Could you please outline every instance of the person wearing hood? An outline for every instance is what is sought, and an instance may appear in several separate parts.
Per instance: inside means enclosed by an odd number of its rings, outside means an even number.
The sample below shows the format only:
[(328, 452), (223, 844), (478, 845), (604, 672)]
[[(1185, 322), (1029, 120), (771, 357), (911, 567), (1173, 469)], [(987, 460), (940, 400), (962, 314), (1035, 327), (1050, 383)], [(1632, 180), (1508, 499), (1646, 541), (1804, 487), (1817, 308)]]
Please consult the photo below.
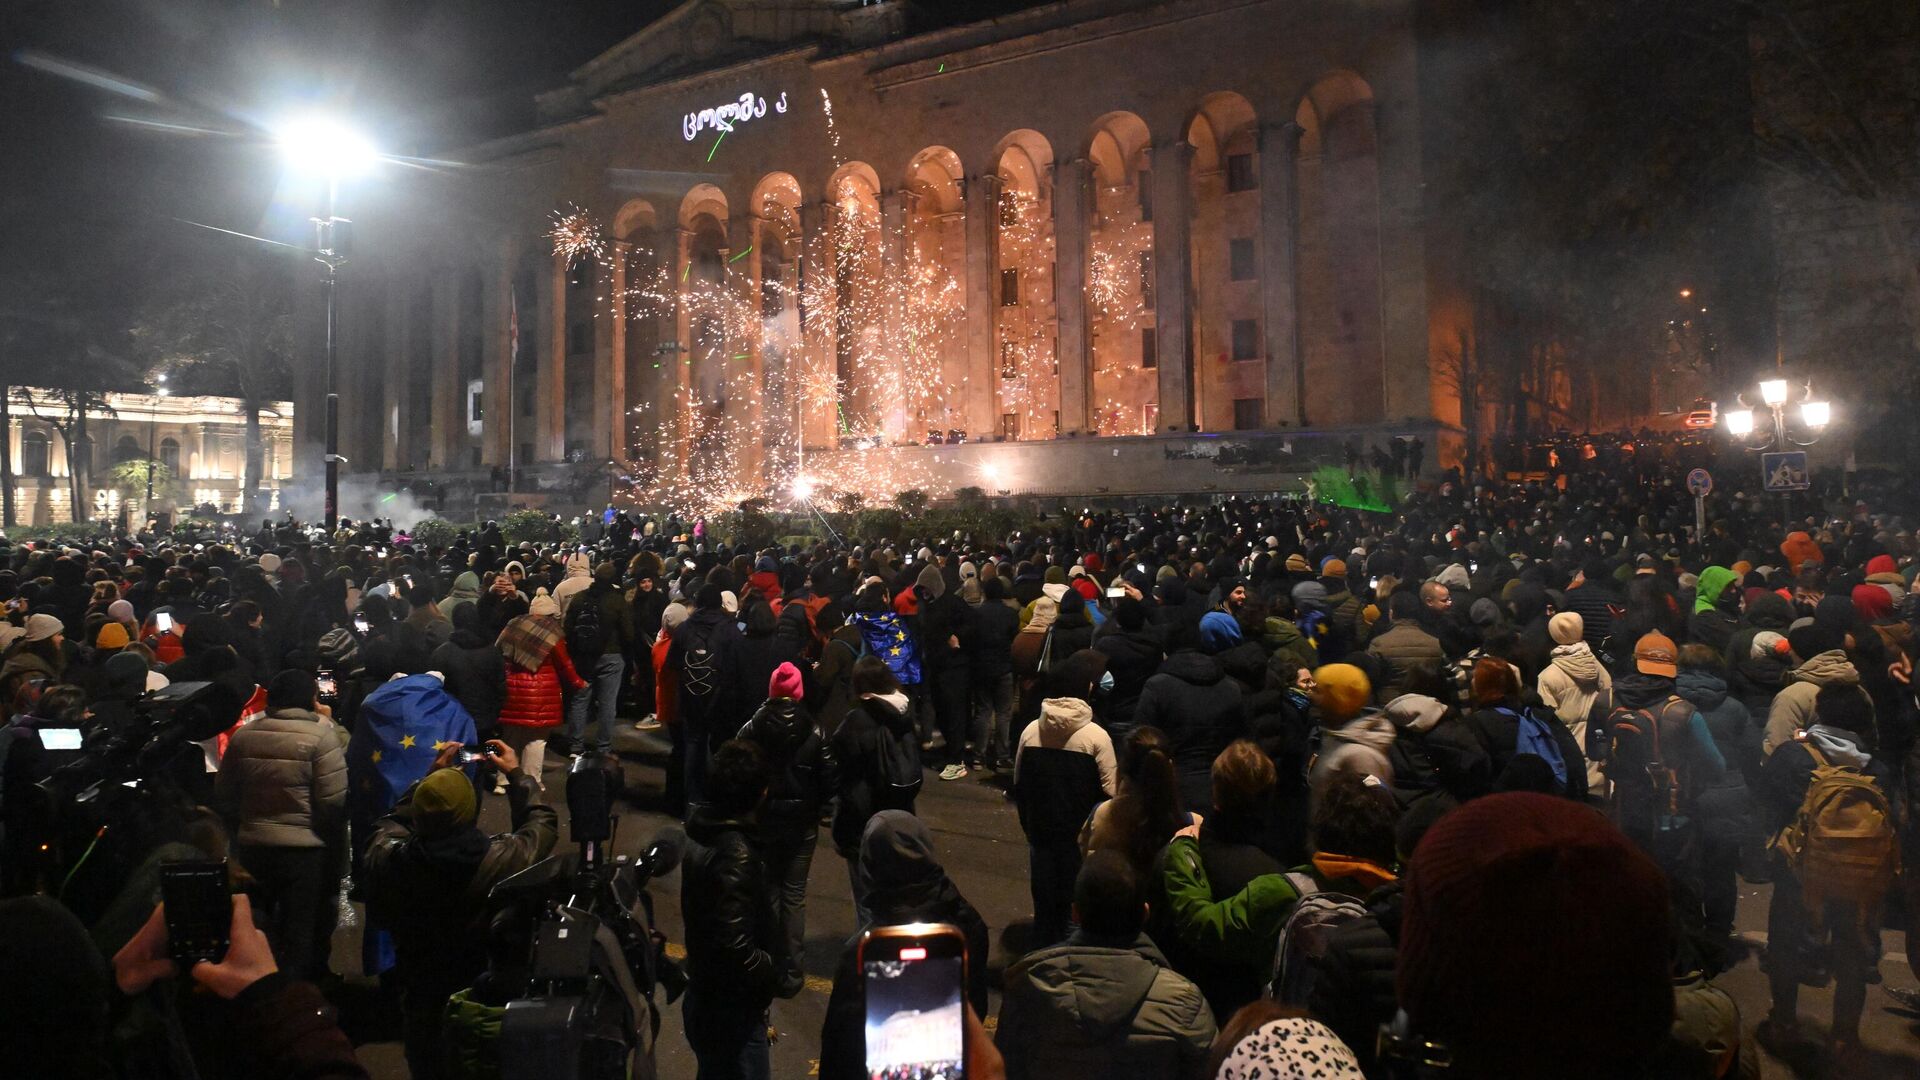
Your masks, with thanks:
[(822, 812), (839, 788), (838, 768), (830, 744), (821, 738), (803, 704), (804, 690), (801, 673), (792, 663), (782, 663), (771, 676), (767, 700), (740, 731), (739, 737), (760, 747), (769, 772), (769, 793), (760, 813), (760, 845), (786, 947), (781, 957), (780, 997), (796, 996), (805, 982), (800, 964), (804, 955), (806, 892)]
[[(1774, 697), (1785, 684), (1787, 674), (1794, 665), (1785, 638), (1795, 618), (1791, 603), (1777, 593), (1763, 590), (1749, 597), (1741, 626), (1729, 639), (1728, 651), (1724, 654), (1729, 666), (1729, 689), (1756, 717), (1766, 715)], [(1757, 640), (1761, 634), (1769, 635), (1764, 645)]]
[(1135, 868), (1117, 851), (1099, 851), (1089, 856), (1074, 880), (1072, 906), (1077, 929), (1064, 943), (1028, 953), (1009, 969), (995, 1040), (1004, 1055), (1008, 1080), (1131, 1075), (1174, 1078), (1197, 1077), (1217, 1030), (1213, 1015), (1197, 986), (1174, 970), (1143, 929), (1148, 909)]
[(536, 802), (533, 781), (520, 770), (518, 756), (499, 739), (486, 746), (493, 761), (507, 774), (511, 832), (490, 837), (477, 827), (478, 795), (470, 778), (452, 765), (462, 745), (449, 742), (436, 757), (433, 771), (412, 786), (376, 824), (364, 858), (363, 872), (370, 916), (391, 932), (396, 953), (395, 973), (402, 992), (406, 1055), (411, 1076), (427, 1080), (444, 1076), (440, 1031), (447, 998), (471, 984), (484, 968), (484, 951), (472, 946), (471, 936), (493, 885), (550, 855), (558, 837), (558, 817), (552, 808)]
[(853, 702), (838, 730), (832, 735), (832, 750), (839, 767), (839, 785), (831, 829), (836, 848), (848, 861), (856, 909), (866, 911), (864, 888), (859, 862), (860, 839), (870, 818), (884, 810), (902, 810), (911, 815), (919, 788), (904, 789), (889, 783), (879, 770), (879, 741), (882, 737), (905, 742), (918, 752), (909, 698), (883, 659), (865, 655), (854, 663), (849, 681)]
[(1604, 790), (1604, 777), (1600, 763), (1585, 757), (1588, 726), (1595, 718), (1603, 722), (1611, 709), (1612, 674), (1598, 661), (1584, 638), (1584, 622), (1576, 612), (1562, 612), (1552, 616), (1548, 623), (1550, 635), (1554, 643), (1549, 664), (1539, 672), (1536, 682), (1536, 691), (1544, 707), (1553, 711), (1582, 750), (1581, 760), (1587, 775), (1587, 789), (1591, 794)]
[(479, 576), (470, 570), (461, 572), (455, 579), (448, 595), (439, 601), (438, 607), (457, 627), (460, 623), (457, 610), (464, 605), (477, 605), (481, 597)]
[(1113, 677), (1113, 685), (1101, 704), (1107, 730), (1123, 739), (1135, 726), (1135, 710), (1146, 681), (1156, 673), (1165, 658), (1163, 639), (1149, 621), (1149, 611), (1142, 601), (1129, 596), (1119, 600), (1113, 610), (1113, 618), (1096, 640), (1096, 648), (1108, 658), (1108, 670)]
[(1067, 936), (1073, 881), (1082, 859), (1078, 841), (1081, 828), (1099, 803), (1117, 794), (1117, 761), (1108, 731), (1093, 723), (1093, 713), (1086, 701), (1075, 697), (1054, 697), (1042, 701), (1041, 715), (1022, 732), (1016, 753), (1012, 793), (1030, 853), (1030, 885), (1034, 907), (1034, 931), (1037, 943), (1053, 943)]
[[(1347, 562), (1337, 558), (1330, 558), (1322, 564), (1320, 583), (1325, 591), (1323, 606), (1331, 617), (1332, 626), (1345, 650), (1363, 648), (1366, 643), (1366, 626), (1361, 616), (1366, 605), (1364, 600), (1349, 589)], [(1322, 656), (1324, 662), (1338, 661), (1341, 656)]]
[(1311, 698), (1323, 730), (1321, 748), (1311, 767), (1308, 780), (1313, 806), (1317, 803), (1334, 774), (1351, 773), (1373, 779), (1390, 791), (1394, 780), (1389, 754), (1396, 732), (1392, 721), (1370, 706), (1372, 685), (1361, 668), (1348, 664), (1328, 664), (1314, 670)]
[(914, 586), (922, 595), (918, 629), (923, 663), (923, 679), (948, 760), (939, 777), (948, 781), (965, 778), (988, 748), (969, 740), (971, 718), (969, 650), (974, 608), (948, 587), (939, 565), (928, 563), (922, 569)]
[(1848, 686), (1872, 707), (1871, 698), (1862, 686), (1859, 672), (1848, 658), (1843, 639), (1816, 623), (1793, 629), (1787, 637), (1793, 656), (1800, 662), (1786, 674), (1785, 683), (1773, 699), (1768, 714), (1762, 748), (1764, 754), (1770, 755), (1793, 738), (1796, 732), (1812, 726), (1814, 700), (1820, 691), (1830, 686)]
[(564, 565), (564, 577), (553, 589), (552, 594), (564, 620), (569, 604), (576, 594), (583, 592), (591, 586), (593, 566), (590, 556), (582, 551), (576, 551), (567, 556)]
[(1739, 591), (1736, 587), (1737, 575), (1725, 567), (1714, 565), (1702, 569), (1696, 584), (1693, 608), (1687, 627), (1687, 635), (1692, 641), (1710, 646), (1718, 653), (1723, 653), (1729, 648), (1732, 636), (1739, 628)]
[(701, 802), (707, 762), (714, 747), (739, 729), (739, 710), (735, 700), (749, 695), (740, 690), (741, 635), (736, 621), (723, 609), (723, 588), (712, 582), (699, 586), (694, 599), (694, 610), (672, 633), (662, 670), (670, 671), (677, 686), (675, 703), (686, 747), (683, 790), (689, 803)]
[(713, 753), (704, 800), (691, 808), (687, 823), (687, 845), (681, 868), (681, 908), (686, 930), (686, 988), (682, 1000), (684, 1032), (696, 1059), (698, 1076), (745, 1079), (769, 1077), (767, 1008), (780, 989), (786, 950), (773, 901), (773, 891), (755, 838), (759, 825), (756, 817), (769, 792), (769, 772), (757, 744), (735, 738), (722, 743)]
[(1675, 685), (1676, 693), (1692, 706), (1705, 723), (1726, 766), (1717, 779), (1709, 781), (1697, 795), (1702, 826), (1699, 860), (1706, 931), (1713, 937), (1709, 948), (1718, 953), (1733, 936), (1737, 891), (1736, 875), (1742, 863), (1743, 848), (1751, 852), (1760, 839), (1753, 817), (1749, 783), (1757, 780), (1761, 762), (1760, 731), (1743, 704), (1729, 695), (1722, 660), (1708, 645), (1693, 643), (1681, 647), (1678, 654), (1679, 673)]
[(865, 896), (867, 911), (855, 933), (840, 951), (820, 1038), (819, 1076), (825, 1080), (870, 1080), (866, 1062), (864, 978), (857, 965), (859, 935), (869, 928), (916, 923), (946, 923), (958, 926), (966, 940), (964, 1000), (977, 1017), (988, 1014), (990, 940), (986, 923), (953, 883), (937, 859), (926, 824), (905, 810), (882, 810), (867, 821), (859, 834), (852, 864), (859, 879), (858, 895)]
[[(1797, 880), (1782, 848), (1775, 846), (1772, 864), (1773, 889), (1768, 916), (1767, 970), (1771, 994), (1771, 1010), (1755, 1035), (1764, 1047), (1779, 1053), (1803, 1039), (1797, 1011), (1800, 983), (1822, 984), (1821, 968), (1831, 972), (1835, 985), (1828, 1041), (1841, 1055), (1858, 1046), (1867, 979), (1880, 958), (1879, 911), (1863, 911), (1841, 900), (1822, 900), (1814, 884)], [(1818, 768), (1829, 767), (1850, 770), (1871, 780), (1883, 795), (1891, 797), (1891, 770), (1875, 756), (1878, 748), (1873, 707), (1856, 685), (1834, 680), (1817, 688), (1805, 726), (1774, 749), (1763, 766), (1757, 796), (1767, 835), (1776, 836), (1797, 819)], [(1821, 910), (1808, 911), (1808, 899), (1821, 902)]]
[(1492, 789), (1491, 760), (1462, 720), (1455, 702), (1451, 680), (1432, 666), (1420, 665), (1409, 671), (1405, 691), (1391, 699), (1381, 711), (1396, 728), (1396, 737), (1388, 752), (1396, 798), (1404, 807), (1428, 800), (1443, 800), (1451, 804), (1477, 797)]
[(1180, 625), (1172, 632), (1170, 654), (1157, 673), (1145, 682), (1134, 715), (1135, 725), (1156, 727), (1168, 735), (1186, 806), (1207, 806), (1211, 797), (1210, 777), (1214, 758), (1245, 729), (1244, 698), (1240, 685), (1227, 677), (1224, 669), (1215, 658), (1198, 650), (1197, 632)]

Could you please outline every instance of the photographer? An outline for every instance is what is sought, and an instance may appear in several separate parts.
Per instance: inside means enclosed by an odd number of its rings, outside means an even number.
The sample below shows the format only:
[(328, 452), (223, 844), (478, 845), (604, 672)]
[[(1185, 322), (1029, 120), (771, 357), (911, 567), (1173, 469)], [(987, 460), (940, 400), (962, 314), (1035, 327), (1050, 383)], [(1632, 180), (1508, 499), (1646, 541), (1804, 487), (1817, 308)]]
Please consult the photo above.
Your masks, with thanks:
[(487, 743), (489, 761), (506, 773), (514, 832), (489, 838), (476, 827), (478, 796), (471, 779), (452, 766), (462, 746), (450, 743), (437, 756), (434, 771), (407, 791), (392, 810), (378, 822), (364, 859), (368, 893), (373, 916), (392, 931), (397, 955), (397, 976), (403, 992), (406, 1055), (413, 1078), (427, 1080), (445, 1075), (438, 1032), (448, 996), (472, 983), (485, 967), (481, 944), (486, 897), (494, 884), (548, 856), (558, 839), (558, 816), (552, 808), (534, 802), (534, 781), (520, 771), (518, 757), (502, 740)]

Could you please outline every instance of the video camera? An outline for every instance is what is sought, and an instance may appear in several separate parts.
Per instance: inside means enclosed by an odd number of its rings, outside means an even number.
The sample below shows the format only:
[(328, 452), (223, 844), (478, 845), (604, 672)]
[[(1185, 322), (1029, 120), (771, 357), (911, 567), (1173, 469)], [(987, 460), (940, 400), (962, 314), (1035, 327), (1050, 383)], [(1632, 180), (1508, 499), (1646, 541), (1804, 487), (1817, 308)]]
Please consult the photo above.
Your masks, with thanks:
[(507, 1004), (497, 1043), (502, 1074), (572, 1080), (654, 1076), (653, 1047), (661, 1020), (653, 998), (656, 985), (666, 984), (670, 1002), (684, 986), (684, 977), (664, 955), (664, 939), (654, 933), (652, 901), (644, 886), (654, 877), (674, 871), (682, 856), (686, 835), (676, 827), (662, 828), (638, 858), (606, 856), (615, 832), (614, 808), (623, 784), (617, 761), (607, 754), (584, 754), (573, 763), (567, 784), (572, 838), (580, 845), (576, 855), (550, 857), (496, 885), (489, 897), (497, 906), (524, 905), (538, 908), (532, 940), (527, 993)]

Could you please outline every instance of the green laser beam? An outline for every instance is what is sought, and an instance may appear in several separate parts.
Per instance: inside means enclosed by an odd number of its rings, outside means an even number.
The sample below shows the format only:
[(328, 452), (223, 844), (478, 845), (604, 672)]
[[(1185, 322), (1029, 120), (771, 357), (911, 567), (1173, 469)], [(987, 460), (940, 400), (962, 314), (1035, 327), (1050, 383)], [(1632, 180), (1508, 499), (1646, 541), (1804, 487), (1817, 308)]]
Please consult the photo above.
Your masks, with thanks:
[(946, 65), (943, 61), (942, 63), (940, 63), (936, 73), (944, 73)]
[(706, 160), (709, 164), (713, 159), (718, 147), (728, 132), (722, 131), (710, 150)]
[(729, 259), (729, 264), (737, 262), (746, 257), (753, 249), (753, 245), (749, 244), (747, 248), (743, 250)]
[(733, 359), (739, 360), (751, 358), (749, 353), (742, 353), (733, 355)]
[(689, 262), (683, 269), (682, 282), (684, 283), (688, 281), (690, 276), (691, 263)]

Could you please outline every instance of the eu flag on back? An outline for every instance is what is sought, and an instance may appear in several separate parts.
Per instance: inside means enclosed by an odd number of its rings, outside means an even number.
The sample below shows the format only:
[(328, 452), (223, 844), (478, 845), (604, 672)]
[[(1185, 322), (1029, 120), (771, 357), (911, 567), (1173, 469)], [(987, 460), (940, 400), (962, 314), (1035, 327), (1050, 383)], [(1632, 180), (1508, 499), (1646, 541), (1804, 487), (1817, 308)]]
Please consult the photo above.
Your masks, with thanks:
[(356, 831), (387, 813), (410, 785), (426, 776), (440, 750), (449, 743), (468, 745), (478, 742), (474, 723), (461, 705), (434, 675), (423, 674), (394, 679), (379, 687), (364, 699), (347, 751), (350, 788), (349, 803)]

